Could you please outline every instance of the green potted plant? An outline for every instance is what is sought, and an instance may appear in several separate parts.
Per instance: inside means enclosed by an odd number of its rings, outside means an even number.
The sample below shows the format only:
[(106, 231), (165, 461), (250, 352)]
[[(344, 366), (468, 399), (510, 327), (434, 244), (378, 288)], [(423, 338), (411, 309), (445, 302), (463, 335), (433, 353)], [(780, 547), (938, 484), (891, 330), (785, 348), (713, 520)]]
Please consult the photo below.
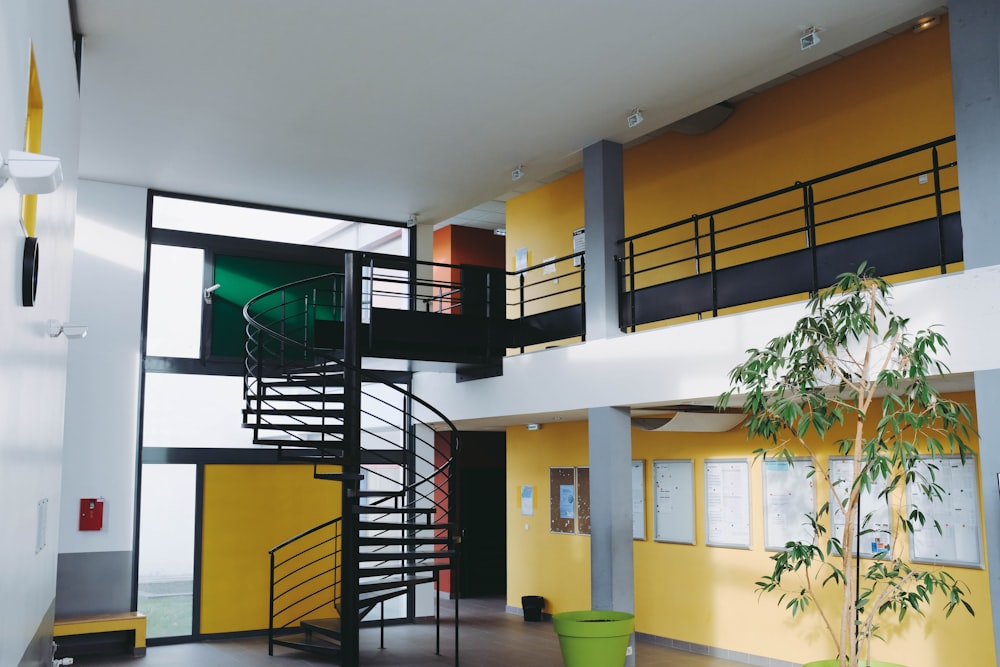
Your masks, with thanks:
[[(838, 658), (806, 664), (815, 667), (848, 667), (892, 665), (871, 661), (871, 645), (884, 623), (921, 613), (939, 598), (948, 616), (958, 607), (974, 613), (966, 598), (967, 588), (946, 570), (913, 564), (901, 554), (902, 539), (925, 524), (923, 509), (906, 503), (904, 487), (915, 484), (926, 499), (941, 499), (943, 490), (935, 477), (935, 459), (950, 452), (960, 454), (963, 462), (971, 451), (966, 442), (972, 429), (970, 412), (964, 404), (942, 397), (927, 378), (948, 370), (935, 356), (948, 350), (945, 338), (932, 327), (910, 335), (906, 330), (908, 319), (894, 313), (890, 305), (891, 287), (863, 264), (856, 273), (839, 275), (837, 283), (811, 297), (806, 314), (785, 334), (772, 339), (765, 348), (747, 350), (748, 358), (730, 372), (730, 389), (719, 397), (719, 407), (726, 407), (735, 395), (741, 395), (747, 435), (767, 442), (753, 453), (758, 458), (776, 457), (791, 463), (796, 456), (805, 456), (814, 476), (825, 480), (833, 498), (805, 517), (812, 541), (789, 542), (771, 557), (774, 569), (755, 583), (759, 593), (777, 593), (781, 604), (795, 616), (803, 612), (818, 613)], [(870, 514), (861, 517), (862, 494), (868, 494), (889, 505), (889, 548), (863, 559), (857, 541), (874, 532)], [(824, 449), (816, 444), (831, 438), (838, 454), (849, 459), (847, 479), (832, 479)], [(837, 588), (839, 610), (821, 605), (820, 591), (829, 587)], [(834, 531), (834, 516), (845, 525)]]

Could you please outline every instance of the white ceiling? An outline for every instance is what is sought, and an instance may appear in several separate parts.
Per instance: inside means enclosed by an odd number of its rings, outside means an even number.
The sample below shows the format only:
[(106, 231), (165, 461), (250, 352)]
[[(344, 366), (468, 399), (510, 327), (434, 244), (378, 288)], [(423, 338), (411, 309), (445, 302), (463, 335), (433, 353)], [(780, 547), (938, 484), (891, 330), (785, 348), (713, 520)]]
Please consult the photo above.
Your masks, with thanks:
[[(624, 0), (158, 0), (76, 0), (79, 28), (83, 34), (81, 174), (84, 178), (268, 204), (399, 221), (416, 212), (420, 223), (434, 224), (468, 211), (469, 219), (502, 215), (502, 200), (579, 163), (581, 148), (602, 138), (627, 143), (690, 114), (774, 80), (933, 10), (942, 0)], [(798, 40), (805, 27), (820, 26), (821, 44), (801, 52)], [(624, 118), (638, 105), (646, 122), (629, 131)], [(524, 182), (511, 183), (511, 170), (521, 163), (526, 171)]]

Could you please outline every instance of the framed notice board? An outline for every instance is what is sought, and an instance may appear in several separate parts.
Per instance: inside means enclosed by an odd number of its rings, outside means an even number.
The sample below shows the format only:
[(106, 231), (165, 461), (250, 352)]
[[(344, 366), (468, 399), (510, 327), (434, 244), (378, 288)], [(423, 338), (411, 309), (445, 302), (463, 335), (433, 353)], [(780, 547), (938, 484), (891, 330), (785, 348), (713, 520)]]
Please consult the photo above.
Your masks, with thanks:
[(590, 534), (590, 484), (589, 467), (552, 467), (550, 471), (550, 532), (573, 534)]
[(688, 544), (695, 544), (694, 464), (693, 460), (655, 460), (653, 463), (654, 541)]
[(787, 542), (811, 542), (813, 535), (806, 515), (816, 513), (815, 480), (809, 458), (795, 458), (790, 461), (785, 459), (763, 459), (763, 471), (764, 537), (766, 550), (784, 550)]
[[(879, 497), (884, 485), (862, 490), (859, 506), (862, 522), (867, 521), (863, 527), (864, 533), (860, 541), (856, 542), (859, 553), (862, 557), (873, 558), (876, 554), (891, 551), (891, 523), (888, 499), (884, 497)], [(853, 459), (845, 457), (829, 457), (828, 467), (831, 485), (830, 497), (831, 525), (835, 535), (843, 541), (844, 530), (846, 523), (843, 509), (838, 503), (834, 495), (834, 487), (845, 503), (850, 490), (850, 481), (853, 477)]]
[(706, 545), (711, 546), (719, 546), (741, 548), (750, 548), (750, 525), (749, 465), (746, 459), (713, 459), (704, 461), (706, 516)]
[[(922, 527), (916, 525), (910, 544), (911, 561), (918, 562), (969, 567), (983, 567), (981, 538), (978, 466), (974, 457), (966, 456), (964, 464), (959, 456), (945, 456), (928, 462), (936, 467), (935, 480), (943, 489), (943, 498), (930, 499), (923, 493), (918, 480), (906, 486), (910, 509), (916, 507), (925, 515), (926, 521)], [(918, 471), (929, 478), (926, 462)]]

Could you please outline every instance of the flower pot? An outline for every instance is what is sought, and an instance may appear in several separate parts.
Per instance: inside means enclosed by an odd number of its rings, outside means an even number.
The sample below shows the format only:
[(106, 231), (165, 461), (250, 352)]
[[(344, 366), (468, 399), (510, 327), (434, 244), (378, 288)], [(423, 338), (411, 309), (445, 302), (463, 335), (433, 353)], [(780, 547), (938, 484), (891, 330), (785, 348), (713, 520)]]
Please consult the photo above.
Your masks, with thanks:
[(630, 613), (601, 610), (564, 612), (553, 615), (553, 626), (559, 638), (560, 646), (565, 667), (623, 667), (630, 637), (634, 629), (634, 615)]
[[(823, 660), (804, 663), (801, 667), (840, 667), (840, 663), (838, 659), (831, 659), (829, 660)], [(858, 664), (862, 667), (905, 667), (894, 662), (893, 663), (875, 660), (868, 662), (863, 660)]]

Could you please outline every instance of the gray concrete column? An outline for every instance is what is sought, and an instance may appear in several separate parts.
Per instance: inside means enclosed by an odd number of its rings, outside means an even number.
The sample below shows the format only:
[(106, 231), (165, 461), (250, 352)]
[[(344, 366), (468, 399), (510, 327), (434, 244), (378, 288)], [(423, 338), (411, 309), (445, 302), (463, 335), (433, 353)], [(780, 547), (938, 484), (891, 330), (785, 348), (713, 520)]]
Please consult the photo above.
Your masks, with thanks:
[(970, 269), (1000, 264), (1000, 225), (995, 224), (1000, 207), (1000, 4), (995, 0), (954, 0), (949, 3), (952, 76), (965, 267)]
[(624, 237), (623, 154), (623, 145), (608, 141), (600, 141), (585, 148), (583, 152), (584, 178), (585, 247), (586, 333), (588, 340), (609, 338), (621, 335), (618, 324), (618, 302), (615, 259), (617, 241)]
[[(589, 464), (590, 468), (591, 555), (591, 567), (592, 609), (634, 612), (634, 579), (631, 476), (631, 422), (628, 408), (605, 407), (588, 409)], [(634, 636), (630, 640), (630, 654), (626, 662), (627, 667), (635, 665)]]
[[(1000, 228), (996, 217), (1000, 207), (1000, 4), (995, 0), (950, 0), (949, 11), (952, 75), (965, 267), (970, 269), (1000, 264)], [(1000, 472), (1000, 415), (995, 408), (1000, 402), (1000, 370), (988, 370), (974, 373), (974, 380), (980, 442), (979, 464), (983, 494), (983, 516), (996, 652), (1000, 657), (1000, 490), (997, 477)], [(996, 295), (983, 295), (985, 300)]]

